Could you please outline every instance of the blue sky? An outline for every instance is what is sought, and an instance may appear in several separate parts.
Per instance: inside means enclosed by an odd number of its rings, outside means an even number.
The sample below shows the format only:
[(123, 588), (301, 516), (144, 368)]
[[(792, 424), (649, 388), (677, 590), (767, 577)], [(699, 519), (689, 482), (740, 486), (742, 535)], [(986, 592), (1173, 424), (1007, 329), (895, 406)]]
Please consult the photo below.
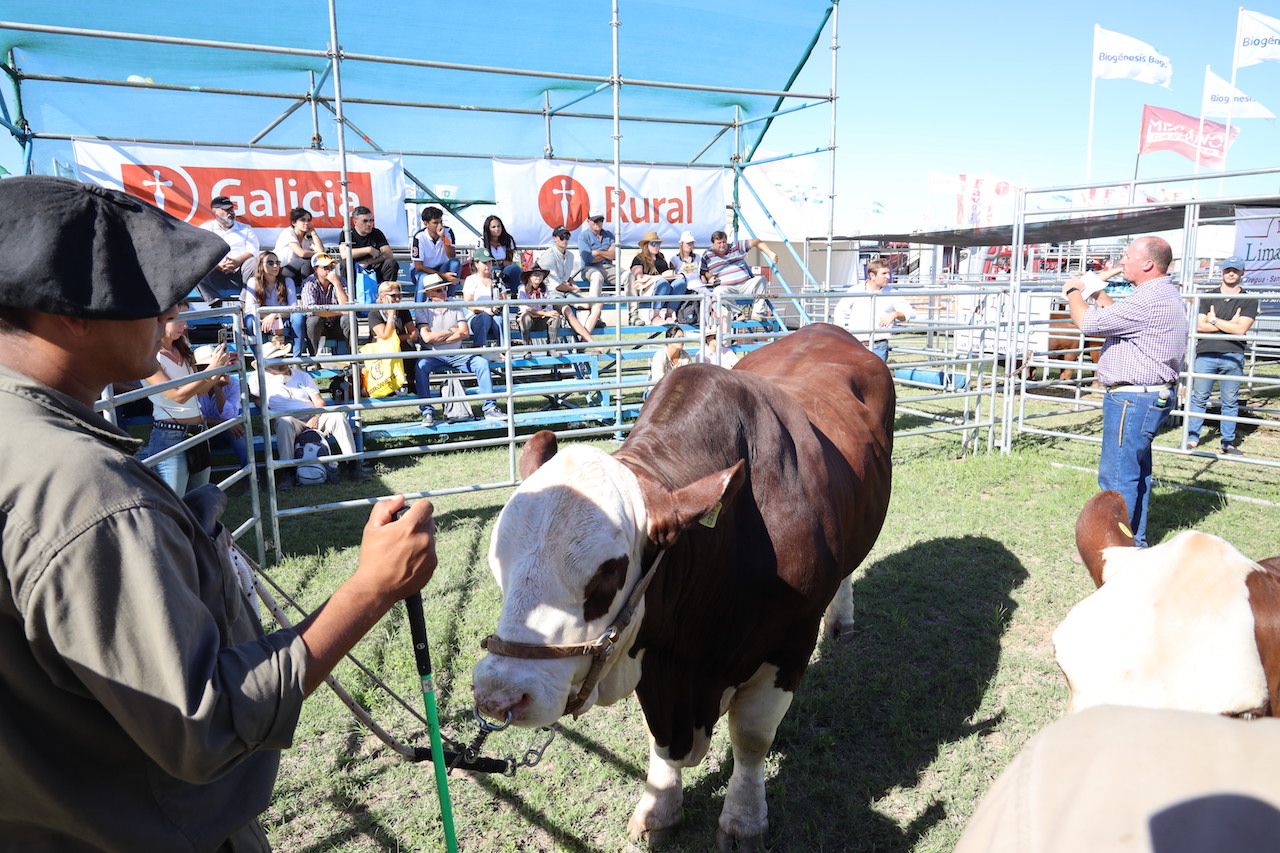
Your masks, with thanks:
[[(1143, 103), (1199, 114), (1205, 64), (1229, 81), (1238, 6), (1219, 0), (1174, 3), (1080, 1), (1066, 7), (1001, 1), (967, 5), (918, 0), (870, 4), (845, 1), (840, 8), (837, 212), (847, 221), (874, 202), (884, 207), (888, 220), (915, 224), (927, 206), (927, 170), (948, 174), (988, 172), (1030, 186), (1054, 186), (1084, 181), (1094, 24), (1140, 39), (1173, 60), (1172, 89), (1125, 80), (1098, 80), (1093, 174), (1095, 181), (1126, 180), (1133, 172)], [(1232, 170), (1280, 165), (1280, 129), (1273, 120), (1247, 119), (1228, 161)], [(775, 124), (764, 144), (770, 150), (812, 149), (827, 144), (830, 112), (821, 107)], [(1266, 63), (1240, 69), (1237, 87), (1280, 114), (1280, 63)], [(805, 91), (826, 91), (830, 84), (828, 40), (823, 38), (795, 88)], [(1142, 157), (1141, 177), (1190, 174), (1192, 163), (1171, 152), (1158, 152)], [(508, 53), (507, 64), (556, 69), (555, 53)], [(17, 173), (21, 154), (6, 132), (0, 145), (0, 164)], [(813, 157), (813, 182), (825, 186), (828, 165), (823, 157)], [(1280, 19), (1280, 5), (1270, 0), (1246, 7)], [(409, 41), (393, 40), (384, 50), (395, 54), (411, 48)], [(213, 24), (217, 6), (190, 12)], [(256, 29), (251, 40), (270, 42), (270, 31)], [(679, 64), (672, 64), (668, 79), (683, 80)], [(750, 20), (725, 18), (728, 25), (752, 27)], [(611, 154), (611, 140), (600, 139), (602, 157)], [(1273, 178), (1258, 191), (1280, 191)], [(96, 90), (92, 97), (111, 97), (111, 90)]]

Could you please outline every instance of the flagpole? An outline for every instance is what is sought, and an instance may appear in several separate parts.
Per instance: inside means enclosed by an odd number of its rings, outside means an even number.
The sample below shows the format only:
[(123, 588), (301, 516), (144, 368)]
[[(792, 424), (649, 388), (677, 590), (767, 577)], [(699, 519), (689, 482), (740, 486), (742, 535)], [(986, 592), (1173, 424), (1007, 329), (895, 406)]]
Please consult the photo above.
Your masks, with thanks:
[[(1091, 88), (1089, 108), (1087, 151), (1085, 184), (1091, 183), (1092, 169), (1092, 148), (1094, 128), (1096, 89), (1096, 82), (1097, 78), (1094, 66), (1094, 60), (1091, 59), (1090, 71), (1091, 77)], [(1099, 24), (1095, 24), (1093, 52), (1096, 57)]]
[[(1231, 125), (1237, 79), (1239, 49), (1241, 40), (1240, 35), (1244, 7), (1238, 7), (1237, 28), (1234, 39), (1231, 84), (1231, 91), (1228, 98), (1226, 125), (1223, 142), (1223, 152), (1221, 169), (1224, 173), (1227, 168), (1227, 158), (1229, 151), (1231, 135)], [(1218, 194), (1223, 196), (1225, 185), (1225, 177), (1220, 177)]]
[(1206, 68), (1206, 72), (1202, 94), (1202, 103), (1199, 118), (1199, 125), (1196, 140), (1196, 147), (1195, 168), (1193, 174), (1198, 175), (1200, 167), (1205, 115), (1205, 100), (1208, 93), (1210, 67), (1207, 63)]

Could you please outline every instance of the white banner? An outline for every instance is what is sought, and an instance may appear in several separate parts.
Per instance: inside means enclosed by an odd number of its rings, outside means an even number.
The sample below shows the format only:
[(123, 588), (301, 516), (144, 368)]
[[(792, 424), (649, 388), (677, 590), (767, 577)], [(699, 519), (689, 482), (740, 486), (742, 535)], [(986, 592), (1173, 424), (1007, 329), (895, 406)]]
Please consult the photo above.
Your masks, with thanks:
[(1093, 71), (1093, 78), (1116, 79), (1132, 79), (1169, 88), (1172, 74), (1172, 64), (1168, 58), (1157, 53), (1152, 46), (1131, 37), (1104, 29), (1095, 24)]
[(1206, 74), (1202, 104), (1201, 116), (1205, 118), (1261, 118), (1272, 119), (1276, 116), (1256, 100), (1246, 95), (1206, 67)]
[[(225, 195), (236, 205), (237, 219), (255, 228), (263, 245), (269, 248), (289, 222), (289, 211), (300, 206), (313, 214), (313, 225), (326, 243), (336, 243), (343, 224), (339, 158), (336, 153), (303, 149), (291, 152), (135, 144), (120, 144), (77, 140), (72, 143), (80, 180), (124, 191), (146, 201), (195, 226), (214, 219), (208, 203), (216, 196)], [(368, 206), (374, 213), (377, 224), (392, 245), (405, 245), (408, 241), (403, 164), (398, 156), (371, 157), (348, 154), (348, 196), (350, 207)]]
[(1239, 13), (1236, 40), (1235, 66), (1238, 68), (1269, 61), (1273, 62), (1280, 61), (1280, 19), (1241, 8)]
[(1237, 222), (1235, 229), (1235, 255), (1243, 259), (1245, 263), (1244, 278), (1245, 287), (1273, 289), (1280, 287), (1280, 208), (1240, 208), (1239, 212), (1248, 212), (1249, 217), (1260, 216), (1268, 218), (1253, 218)]
[(562, 225), (577, 233), (593, 210), (605, 215), (605, 225), (623, 245), (635, 245), (644, 234), (653, 229), (668, 245), (676, 242), (684, 229), (692, 231), (699, 245), (706, 245), (713, 231), (726, 229), (725, 173), (723, 169), (650, 166), (622, 166), (621, 195), (613, 194), (616, 183), (611, 166), (567, 163), (544, 160), (493, 160), (495, 199), (506, 227), (520, 246), (549, 245), (553, 229)]

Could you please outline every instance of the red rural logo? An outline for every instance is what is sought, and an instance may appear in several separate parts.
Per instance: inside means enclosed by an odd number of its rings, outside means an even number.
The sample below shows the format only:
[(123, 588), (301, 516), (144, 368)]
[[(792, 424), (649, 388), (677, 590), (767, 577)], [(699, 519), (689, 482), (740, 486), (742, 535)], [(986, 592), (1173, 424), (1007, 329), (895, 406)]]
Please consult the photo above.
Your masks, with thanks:
[(544, 222), (553, 229), (562, 225), (571, 231), (575, 230), (586, 221), (590, 211), (590, 201), (585, 187), (573, 178), (565, 175), (559, 175), (547, 180), (540, 189), (538, 197), (539, 210)]
[[(122, 165), (122, 184), (126, 192), (153, 204), (180, 219), (189, 222), (213, 219), (208, 203), (217, 195), (227, 196), (235, 205), (239, 220), (253, 227), (282, 228), (289, 226), (289, 211), (300, 206), (313, 214), (313, 227), (325, 229), (342, 228), (342, 207), (340, 197), (340, 176), (338, 172), (261, 169), (234, 169), (211, 167), (181, 167), (130, 163)], [(369, 173), (349, 172), (348, 199), (351, 206), (373, 206), (371, 181)]]

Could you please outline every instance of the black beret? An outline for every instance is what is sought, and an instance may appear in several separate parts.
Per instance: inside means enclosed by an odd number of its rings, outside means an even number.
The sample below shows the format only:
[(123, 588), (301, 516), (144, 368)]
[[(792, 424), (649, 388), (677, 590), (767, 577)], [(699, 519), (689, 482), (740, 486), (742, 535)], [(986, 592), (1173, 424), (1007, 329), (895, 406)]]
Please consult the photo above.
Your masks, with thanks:
[(187, 296), (194, 287), (227, 253), (227, 243), (215, 234), (187, 224), (145, 202), (122, 192), (52, 176), (24, 176), (0, 180), (0, 306), (73, 317), (126, 320), (159, 316)]

